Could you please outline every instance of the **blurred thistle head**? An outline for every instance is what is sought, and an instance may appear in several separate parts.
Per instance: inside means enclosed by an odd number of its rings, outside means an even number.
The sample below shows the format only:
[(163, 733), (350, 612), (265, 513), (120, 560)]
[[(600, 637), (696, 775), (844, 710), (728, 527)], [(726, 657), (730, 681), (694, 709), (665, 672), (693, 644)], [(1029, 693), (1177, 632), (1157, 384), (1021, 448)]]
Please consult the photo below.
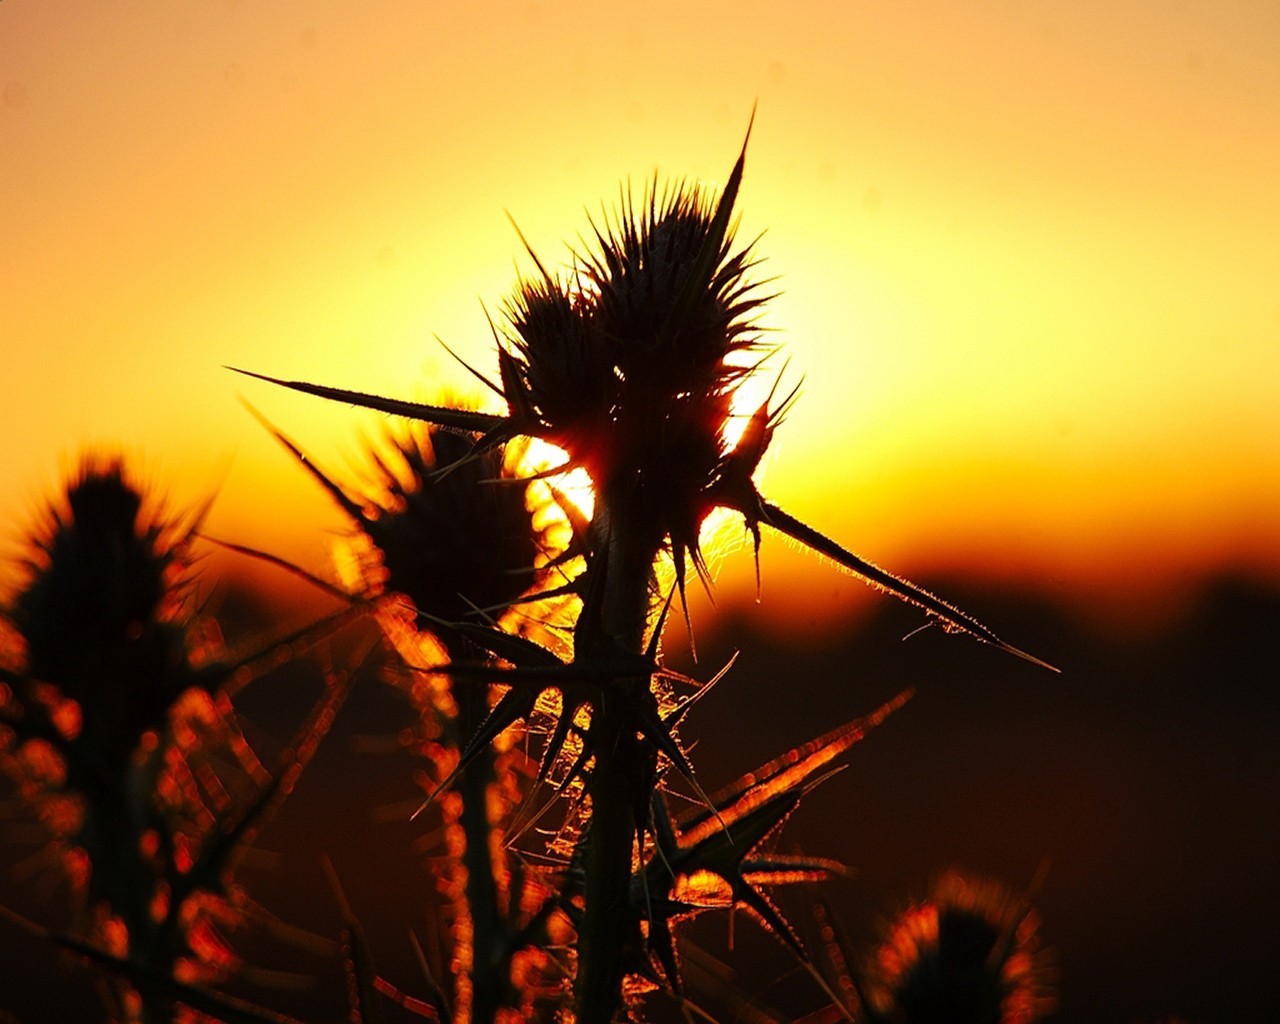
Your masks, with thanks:
[(579, 255), (568, 279), (557, 278), (534, 256), (540, 277), (522, 283), (506, 307), (509, 347), (499, 352), (503, 391), (520, 431), (540, 436), (564, 449), (573, 464), (585, 468), (607, 503), (649, 528), (658, 542), (669, 537), (680, 569), (687, 551), (699, 565), (698, 533), (705, 517), (719, 504), (730, 477), (753, 473), (765, 446), (757, 443), (747, 466), (741, 450), (730, 451), (726, 439), (736, 389), (766, 354), (754, 319), (765, 300), (749, 273), (755, 264), (751, 246), (735, 247), (732, 215), (743, 167), (741, 156), (718, 199), (701, 187), (680, 183), (662, 190), (652, 183), (639, 206), (626, 196), (618, 210), (594, 228), (594, 245)]
[(173, 702), (199, 680), (187, 656), (185, 628), (189, 617), (189, 539), (195, 524), (183, 528), (152, 508), (140, 490), (129, 481), (120, 458), (103, 460), (86, 459), (62, 500), (49, 504), (45, 520), (30, 539), (27, 580), (10, 606), (9, 617), (25, 648), (23, 675), (34, 682), (50, 684), (79, 705), (83, 725), (112, 756), (128, 755), (144, 731), (160, 725)]
[(872, 1020), (902, 1024), (1030, 1024), (1053, 1009), (1044, 956), (1037, 935), (1038, 921), (1029, 905), (996, 883), (949, 872), (937, 882), (929, 899), (908, 907), (891, 922), (869, 968), (868, 991)]

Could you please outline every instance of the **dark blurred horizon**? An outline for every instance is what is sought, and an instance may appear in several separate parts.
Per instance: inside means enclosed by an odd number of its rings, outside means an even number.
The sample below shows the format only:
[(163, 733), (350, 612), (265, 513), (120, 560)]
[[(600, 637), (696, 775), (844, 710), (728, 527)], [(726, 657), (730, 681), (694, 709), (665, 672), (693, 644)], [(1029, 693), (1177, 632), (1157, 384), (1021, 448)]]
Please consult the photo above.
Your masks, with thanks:
[[(668, 630), (672, 665), (706, 679), (739, 651), (729, 675), (692, 710), (681, 732), (707, 791), (914, 686), (915, 698), (845, 756), (848, 768), (810, 794), (780, 834), (778, 849), (839, 858), (857, 871), (852, 879), (777, 893), (778, 901), (802, 933), (812, 931), (811, 908), (818, 897), (828, 901), (860, 954), (869, 951), (888, 912), (926, 894), (930, 881), (953, 866), (1023, 891), (1040, 878), (1033, 900), (1057, 969), (1058, 1022), (1104, 1024), (1272, 1020), (1279, 985), (1271, 968), (1280, 899), (1273, 884), (1280, 847), (1280, 761), (1273, 748), (1280, 707), (1274, 684), (1280, 641), (1280, 589), (1242, 572), (1201, 580), (1178, 616), (1132, 630), (1115, 621), (1105, 628), (1035, 591), (932, 578), (928, 583), (1016, 643), (1062, 668), (1057, 676), (965, 638), (925, 628), (917, 611), (881, 596), (836, 630), (778, 633), (761, 627), (769, 607), (729, 601), (714, 616), (695, 608), (700, 663), (691, 665), (680, 625)], [(417, 797), (408, 759), (369, 737), (394, 737), (409, 716), (396, 692), (367, 671), (320, 752), (257, 845), (269, 853), (246, 859), (240, 878), (251, 896), (284, 921), (332, 939), (341, 925), (319, 861), (329, 855), (370, 941), (378, 970), (409, 993), (423, 988), (405, 929), (422, 936), (431, 883), (409, 846), (429, 825), (382, 821), (377, 811)], [(783, 1020), (810, 1012), (825, 1000), (780, 946), (739, 913), (733, 955), (726, 950), (726, 916), (707, 913), (688, 933), (707, 955), (731, 965), (728, 986)], [(0, 1003), (21, 1023), (73, 1019), (95, 1012), (90, 969), (71, 966), (0, 919)], [(259, 935), (247, 944), (251, 963), (324, 976), (314, 994), (243, 984), (237, 993), (316, 1022), (346, 1017), (337, 957), (294, 952)], [(254, 742), (269, 750), (283, 743), (320, 683), (311, 658), (258, 679), (235, 700)], [(289, 625), (263, 619), (275, 597), (229, 579), (213, 599), (230, 641)], [(11, 841), (4, 849), (3, 902), (47, 924), (65, 926), (65, 888), (14, 879), (11, 868), (22, 845)], [(668, 1001), (654, 1000), (652, 1020), (680, 1019)], [(704, 992), (702, 1002), (715, 1013), (718, 997)]]

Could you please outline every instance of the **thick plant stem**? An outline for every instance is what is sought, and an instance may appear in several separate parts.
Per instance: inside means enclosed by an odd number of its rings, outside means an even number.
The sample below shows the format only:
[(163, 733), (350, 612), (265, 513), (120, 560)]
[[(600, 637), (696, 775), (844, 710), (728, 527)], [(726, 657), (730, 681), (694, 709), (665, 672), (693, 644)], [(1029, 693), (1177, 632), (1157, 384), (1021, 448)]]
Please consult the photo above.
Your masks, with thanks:
[[(591, 803), (590, 827), (583, 841), (584, 900), (576, 988), (578, 1024), (608, 1024), (620, 1008), (626, 940), (632, 929), (629, 893), (638, 808), (648, 807), (655, 754), (650, 744), (637, 735), (621, 695), (634, 688), (639, 699), (647, 699), (649, 679), (643, 676), (611, 681), (593, 707), (590, 740), (595, 762), (586, 786)], [(577, 658), (589, 657), (592, 645), (618, 645), (634, 653), (642, 650), (650, 605), (650, 579), (660, 540), (649, 537), (647, 531), (628, 531), (611, 511), (622, 506), (605, 502), (597, 514), (596, 525), (604, 538), (605, 589), (598, 622), (580, 621), (575, 643)]]
[(643, 756), (636, 738), (616, 716), (606, 713), (593, 719), (591, 732), (593, 744), (598, 744), (595, 769), (588, 786), (592, 807), (590, 830), (584, 841), (583, 859), (585, 907), (579, 942), (577, 992), (579, 1024), (609, 1024), (619, 1007), (624, 967), (624, 942), (631, 926), (628, 900), (636, 826), (634, 814), (636, 766)]
[[(466, 838), (463, 860), (467, 875), (466, 898), (472, 926), (472, 950), (470, 1019), (475, 1024), (492, 1024), (510, 985), (510, 958), (505, 923), (499, 905), (494, 863), (491, 854), (491, 834), (495, 825), (489, 820), (488, 805), (489, 788), (496, 776), (493, 751), (487, 748), (461, 772), (456, 788), (463, 800), (459, 822)], [(483, 689), (460, 687), (454, 691), (458, 709), (457, 730), (463, 739), (472, 734), (482, 720), (487, 709)]]
[[(143, 838), (148, 830), (147, 800), (151, 789), (141, 779), (137, 769), (124, 762), (109, 765), (91, 764), (74, 757), (69, 760), (69, 780), (85, 800), (85, 817), (81, 840), (90, 855), (92, 876), (88, 895), (91, 906), (102, 903), (125, 927), (129, 943), (124, 955), (164, 976), (171, 975), (177, 953), (172, 914), (156, 921), (151, 912), (151, 899), (158, 879), (141, 852)], [(164, 1024), (171, 1019), (173, 1011), (170, 999), (141, 990), (134, 1018), (142, 1024)], [(135, 991), (131, 984), (121, 981), (115, 986), (123, 1004), (127, 1004), (126, 994)]]

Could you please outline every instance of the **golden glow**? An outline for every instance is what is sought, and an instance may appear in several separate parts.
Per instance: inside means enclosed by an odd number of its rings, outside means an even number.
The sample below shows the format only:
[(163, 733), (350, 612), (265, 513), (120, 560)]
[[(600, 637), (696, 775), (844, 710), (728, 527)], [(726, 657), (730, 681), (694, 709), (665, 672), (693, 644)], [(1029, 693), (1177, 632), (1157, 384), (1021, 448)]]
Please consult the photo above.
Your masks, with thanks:
[[(594, 512), (595, 495), (591, 478), (585, 469), (579, 467), (547, 477), (547, 482), (574, 506), (585, 518), (590, 519)], [(565, 451), (536, 437), (529, 440), (524, 456), (520, 461), (518, 473), (529, 476), (546, 472), (566, 464), (568, 457)], [(535, 519), (534, 526), (539, 529), (559, 524), (568, 527), (567, 517), (556, 501), (543, 501), (539, 495), (534, 500), (538, 512), (546, 521)], [(564, 547), (564, 543), (554, 542), (556, 547)]]
[[(0, 211), (7, 393), (0, 407), (0, 471), (10, 486), (3, 533), (11, 537), (82, 445), (121, 446), (179, 502), (221, 492), (208, 531), (317, 567), (339, 515), (235, 401), (243, 394), (325, 461), (353, 451), (352, 429), (379, 430), (383, 418), (266, 387), (221, 370), (223, 364), (404, 397), (421, 395), (424, 380), (461, 390), (476, 383), (433, 342), (437, 334), (481, 372), (496, 377), (486, 317), (510, 290), (521, 247), (502, 212), (508, 209), (550, 268), (627, 178), (637, 187), (653, 173), (723, 182), (755, 100), (759, 105), (740, 202), (744, 241), (767, 229), (757, 249), (782, 293), (765, 315), (804, 389), (769, 455), (769, 495), (874, 560), (909, 572), (959, 568), (1093, 592), (1105, 566), (1108, 591), (1153, 594), (1194, 572), (1245, 565), (1280, 575), (1280, 292), (1280, 191), (1280, 28), (1274, 3), (1231, 4), (883, 5), (649, 4), (642, 19), (623, 5), (582, 13), (562, 4), (472, 5), (384, 0), (359, 10), (287, 0), (267, 6), (213, 1), (173, 10), (0, 4)], [(801, 563), (766, 547), (765, 595), (784, 590)], [(755, 591), (749, 558), (721, 586)]]
[(681, 874), (676, 877), (671, 888), (670, 899), (700, 908), (721, 908), (733, 906), (734, 896), (731, 884), (720, 875), (705, 869), (699, 869), (690, 874)]

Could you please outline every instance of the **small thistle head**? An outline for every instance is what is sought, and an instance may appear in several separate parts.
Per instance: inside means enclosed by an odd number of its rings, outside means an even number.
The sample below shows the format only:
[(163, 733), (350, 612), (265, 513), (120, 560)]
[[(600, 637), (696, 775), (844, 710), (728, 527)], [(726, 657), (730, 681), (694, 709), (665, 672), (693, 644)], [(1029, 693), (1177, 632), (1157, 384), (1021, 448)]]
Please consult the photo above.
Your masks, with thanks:
[(186, 649), (188, 536), (146, 508), (142, 493), (127, 480), (120, 460), (99, 464), (87, 461), (60, 504), (50, 504), (44, 528), (32, 540), (28, 581), (13, 601), (8, 615), (25, 649), (23, 675), (32, 681), (50, 685), (79, 706), (79, 719), (111, 757), (127, 756), (144, 732), (161, 724), (174, 700), (199, 681)]
[(1046, 983), (1043, 953), (1039, 945), (1036, 919), (1029, 905), (994, 882), (969, 878), (951, 871), (936, 884), (930, 898), (907, 908), (893, 921), (870, 967), (869, 992), (875, 1019), (896, 1024), (1029, 1024), (1045, 1015), (1053, 1005)]
[(546, 552), (514, 460), (502, 447), (475, 452), (475, 438), (440, 429), (415, 428), (390, 441), (396, 467), (375, 452), (377, 475), (373, 491), (362, 505), (348, 501), (344, 507), (374, 549), (374, 564), (365, 566), (364, 583), (369, 589), (394, 591), (411, 599), (418, 611), (439, 620), (454, 622), (474, 618), (480, 609), (505, 609), (536, 585), (544, 575), (537, 568)]

